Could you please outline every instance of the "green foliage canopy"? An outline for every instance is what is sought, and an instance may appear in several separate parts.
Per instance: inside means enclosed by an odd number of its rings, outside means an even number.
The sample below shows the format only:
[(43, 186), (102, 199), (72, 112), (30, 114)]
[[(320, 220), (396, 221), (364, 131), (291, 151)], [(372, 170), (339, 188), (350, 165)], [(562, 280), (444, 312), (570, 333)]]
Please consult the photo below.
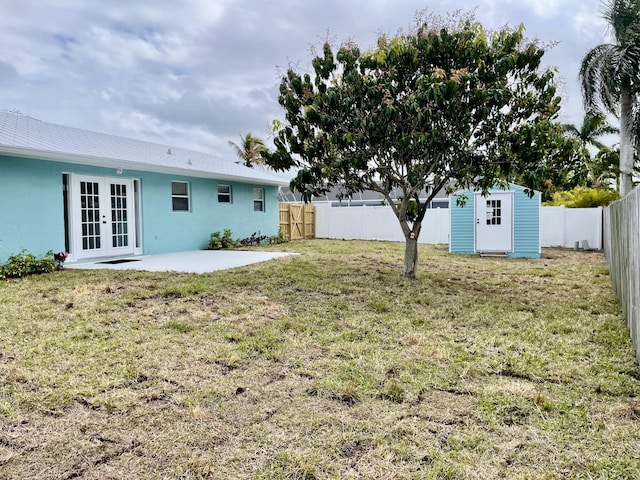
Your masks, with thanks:
[(606, 206), (610, 203), (620, 198), (618, 193), (609, 189), (601, 188), (593, 188), (577, 187), (569, 191), (556, 192), (551, 201), (546, 203), (546, 205), (553, 206), (558, 206), (563, 205), (568, 208), (588, 208), (602, 206)]
[[(390, 38), (382, 35), (373, 51), (362, 51), (352, 43), (343, 44), (335, 54), (328, 42), (312, 61), (314, 75), (302, 74), (290, 69), (281, 81), (279, 102), (286, 112), (285, 119), (274, 139), (275, 151), (263, 155), (268, 165), (277, 170), (301, 168), (291, 186), (302, 193), (305, 200), (325, 192), (339, 184), (347, 195), (369, 189), (382, 193), (398, 218), (407, 242), (403, 275), (412, 278), (415, 272), (414, 248), (428, 204), (439, 190), (471, 187), (484, 191), (518, 177), (532, 189), (540, 182), (540, 176), (557, 160), (558, 144), (549, 152), (548, 141), (560, 103), (550, 70), (540, 71), (540, 63), (544, 50), (534, 43), (525, 41), (523, 27), (488, 33), (480, 24), (468, 19), (440, 29), (434, 17), (418, 25), (415, 31)], [(391, 195), (394, 188), (402, 191), (402, 200), (397, 206)], [(411, 201), (420, 207), (411, 215)]]

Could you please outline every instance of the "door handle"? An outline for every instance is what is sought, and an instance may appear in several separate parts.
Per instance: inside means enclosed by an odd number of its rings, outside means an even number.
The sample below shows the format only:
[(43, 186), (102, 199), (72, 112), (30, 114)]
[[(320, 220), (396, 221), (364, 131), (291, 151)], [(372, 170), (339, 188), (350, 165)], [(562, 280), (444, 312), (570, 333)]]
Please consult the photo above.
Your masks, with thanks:
[(102, 216), (103, 220), (102, 223), (105, 224), (107, 223), (106, 218), (106, 216), (104, 215)]

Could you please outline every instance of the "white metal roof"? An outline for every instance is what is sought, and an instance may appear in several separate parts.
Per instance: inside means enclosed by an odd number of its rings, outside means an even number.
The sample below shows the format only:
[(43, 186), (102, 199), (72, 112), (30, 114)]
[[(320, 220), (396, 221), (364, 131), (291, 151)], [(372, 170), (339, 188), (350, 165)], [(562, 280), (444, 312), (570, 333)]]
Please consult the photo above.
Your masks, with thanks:
[(158, 144), (44, 122), (25, 115), (8, 112), (0, 112), (0, 156), (4, 155), (33, 158), (129, 170), (137, 170), (230, 180), (271, 185), (288, 185), (289, 181), (279, 175), (260, 168), (249, 168), (231, 161), (217, 158), (212, 155), (169, 145)]

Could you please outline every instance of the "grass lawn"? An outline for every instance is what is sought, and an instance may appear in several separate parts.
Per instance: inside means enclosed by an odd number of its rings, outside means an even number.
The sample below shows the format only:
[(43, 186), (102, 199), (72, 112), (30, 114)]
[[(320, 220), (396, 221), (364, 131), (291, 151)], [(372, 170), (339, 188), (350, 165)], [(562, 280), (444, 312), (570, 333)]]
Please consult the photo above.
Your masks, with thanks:
[(544, 260), (516, 260), (449, 255), (443, 246), (421, 246), (417, 281), (400, 279), (403, 244), (314, 240), (275, 247), (302, 255), (206, 275), (117, 271), (69, 271), (0, 282), (0, 479), (77, 479), (240, 478), (271, 479), (555, 479), (640, 479), (640, 374), (602, 254), (548, 249)]

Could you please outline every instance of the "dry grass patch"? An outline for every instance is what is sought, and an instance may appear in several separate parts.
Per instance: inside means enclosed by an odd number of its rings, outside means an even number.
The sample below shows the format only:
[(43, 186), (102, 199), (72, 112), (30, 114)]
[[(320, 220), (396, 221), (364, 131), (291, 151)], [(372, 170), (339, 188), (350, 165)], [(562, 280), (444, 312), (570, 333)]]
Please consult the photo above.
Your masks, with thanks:
[(401, 280), (402, 245), (394, 243), (315, 241), (279, 245), (302, 255), (242, 268), (203, 275), (146, 273), (129, 271), (66, 271), (0, 283), (0, 478), (96, 479), (101, 478), (245, 478), (270, 479), (377, 478), (401, 479), (582, 478), (640, 478), (637, 446), (640, 442), (640, 375), (601, 254), (549, 249), (542, 261), (450, 256), (443, 247), (421, 246), (418, 281)]

